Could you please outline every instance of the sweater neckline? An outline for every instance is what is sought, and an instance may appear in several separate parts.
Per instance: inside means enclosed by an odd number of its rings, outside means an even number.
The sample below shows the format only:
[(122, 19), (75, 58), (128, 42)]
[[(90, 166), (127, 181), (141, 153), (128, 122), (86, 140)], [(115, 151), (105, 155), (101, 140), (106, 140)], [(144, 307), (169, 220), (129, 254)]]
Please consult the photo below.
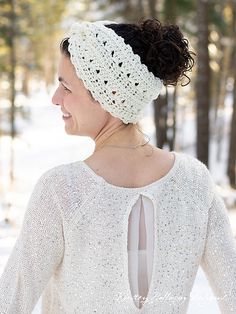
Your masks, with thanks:
[(82, 160), (78, 161), (83, 167), (97, 182), (102, 183), (106, 186), (112, 189), (127, 191), (136, 191), (148, 189), (162, 184), (174, 176), (180, 160), (180, 153), (175, 151), (171, 151), (170, 153), (174, 154), (175, 158), (174, 163), (172, 167), (167, 174), (162, 177), (159, 179), (147, 185), (140, 187), (127, 187), (119, 186), (112, 184), (107, 181), (101, 176), (96, 173), (93, 169), (88, 166), (86, 162)]

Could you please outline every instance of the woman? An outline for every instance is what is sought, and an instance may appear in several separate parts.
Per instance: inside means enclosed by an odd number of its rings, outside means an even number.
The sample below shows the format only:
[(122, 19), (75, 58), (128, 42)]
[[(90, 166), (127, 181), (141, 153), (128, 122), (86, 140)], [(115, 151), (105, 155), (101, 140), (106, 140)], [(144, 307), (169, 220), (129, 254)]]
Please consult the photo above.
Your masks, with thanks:
[(158, 97), (163, 85), (176, 84), (192, 67), (194, 62), (186, 40), (176, 25), (162, 25), (157, 19), (148, 19), (138, 24), (118, 23), (107, 21), (74, 23), (68, 38), (61, 42), (61, 55), (59, 65), (59, 85), (52, 99), (53, 104), (60, 106), (65, 122), (66, 133), (73, 135), (90, 136), (95, 142), (95, 152), (85, 160), (60, 165), (49, 170), (40, 177), (31, 196), (20, 233), (0, 281), (0, 312), (11, 314), (30, 313), (42, 293), (42, 313), (52, 314), (93, 313), (106, 314), (143, 313), (147, 314), (160, 313), (186, 313), (194, 280), (199, 266), (203, 268), (214, 292), (222, 313), (236, 313), (236, 247), (225, 206), (217, 191), (212, 178), (206, 166), (195, 158), (183, 153), (164, 151), (148, 143), (137, 125), (146, 104)]

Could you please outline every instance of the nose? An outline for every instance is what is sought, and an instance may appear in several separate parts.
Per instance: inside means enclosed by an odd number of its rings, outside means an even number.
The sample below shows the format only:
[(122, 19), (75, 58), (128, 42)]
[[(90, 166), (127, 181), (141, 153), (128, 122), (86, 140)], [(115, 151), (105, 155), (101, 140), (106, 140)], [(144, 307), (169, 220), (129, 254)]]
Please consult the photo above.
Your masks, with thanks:
[(58, 92), (58, 88), (54, 93), (54, 95), (52, 97), (52, 103), (55, 105), (61, 105), (62, 104), (62, 100)]

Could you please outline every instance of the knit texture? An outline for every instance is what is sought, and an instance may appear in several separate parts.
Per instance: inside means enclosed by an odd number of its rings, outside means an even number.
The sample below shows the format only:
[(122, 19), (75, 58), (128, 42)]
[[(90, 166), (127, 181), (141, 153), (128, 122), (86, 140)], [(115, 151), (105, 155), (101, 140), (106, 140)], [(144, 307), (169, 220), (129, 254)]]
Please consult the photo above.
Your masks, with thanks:
[(123, 38), (119, 36), (111, 29), (105, 26), (108, 22), (99, 21), (97, 22), (86, 22), (74, 23), (71, 28), (69, 36), (69, 44), (68, 49), (70, 53), (70, 59), (75, 69), (78, 76), (83, 82), (85, 86), (91, 93), (94, 99), (99, 102), (102, 107), (112, 115), (122, 120), (125, 124), (138, 122), (144, 116), (144, 107), (159, 96), (163, 85), (162, 81), (149, 71), (146, 65), (141, 63), (140, 55), (134, 54), (130, 45), (126, 44)]
[[(39, 179), (31, 195), (24, 218), (22, 228), (0, 280), (0, 314), (30, 314), (42, 293), (42, 314), (90, 314), (94, 313), (111, 314), (139, 313), (152, 314), (182, 314), (187, 312), (191, 292), (198, 268), (202, 266), (218, 302), (222, 314), (236, 313), (236, 244), (232, 231), (224, 202), (217, 193), (215, 184), (206, 166), (195, 158), (186, 154), (174, 152), (176, 157), (173, 168), (161, 179), (143, 187), (135, 188), (120, 187), (113, 185), (97, 174), (82, 161), (59, 165), (45, 172)], [(152, 277), (147, 299), (141, 309), (137, 308), (131, 295), (128, 274), (127, 232), (129, 214), (140, 195), (144, 195), (153, 203), (155, 228), (154, 259)]]

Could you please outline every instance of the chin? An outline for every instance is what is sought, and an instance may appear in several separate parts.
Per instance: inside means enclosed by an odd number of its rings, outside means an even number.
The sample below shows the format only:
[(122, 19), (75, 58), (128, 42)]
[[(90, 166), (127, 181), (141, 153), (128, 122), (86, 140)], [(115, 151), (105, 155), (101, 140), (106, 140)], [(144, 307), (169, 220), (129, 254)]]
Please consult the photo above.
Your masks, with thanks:
[(65, 127), (65, 132), (69, 135), (77, 135), (76, 132), (70, 129)]

